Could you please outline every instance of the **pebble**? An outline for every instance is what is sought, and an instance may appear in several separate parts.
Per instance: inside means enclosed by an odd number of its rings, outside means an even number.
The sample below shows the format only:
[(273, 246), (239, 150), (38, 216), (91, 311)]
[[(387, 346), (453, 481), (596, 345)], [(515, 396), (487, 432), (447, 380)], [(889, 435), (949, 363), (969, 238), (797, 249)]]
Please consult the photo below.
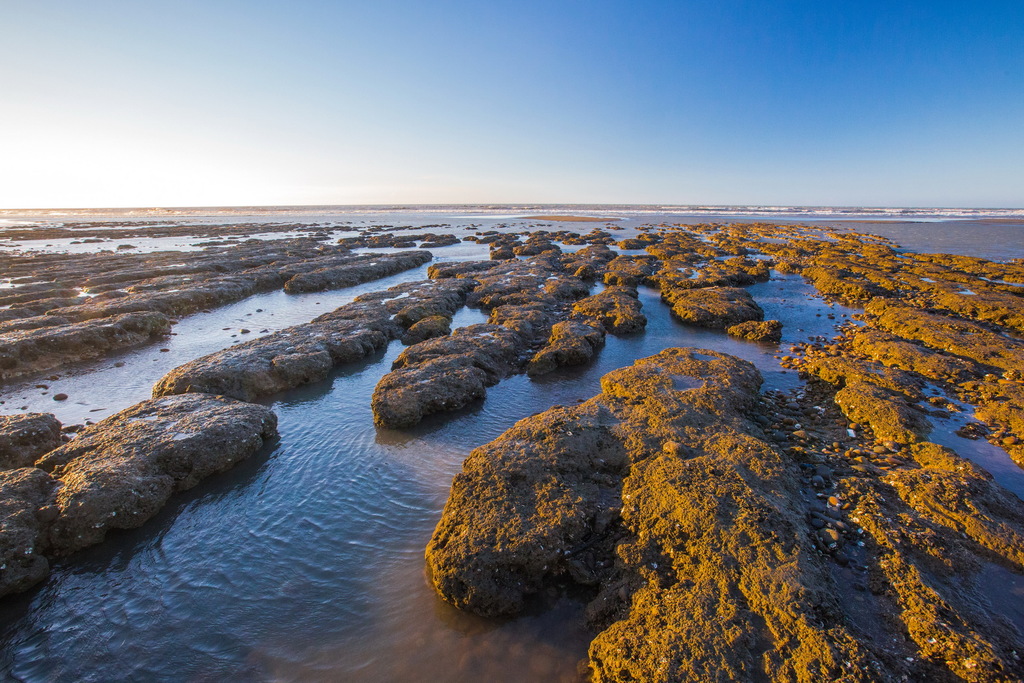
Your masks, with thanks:
[(828, 528), (823, 528), (818, 530), (818, 537), (825, 546), (831, 549), (838, 548), (841, 542), (841, 537), (838, 531)]
[(53, 396), (53, 400), (58, 401), (64, 401), (68, 399), (68, 395), (65, 393), (58, 393)]

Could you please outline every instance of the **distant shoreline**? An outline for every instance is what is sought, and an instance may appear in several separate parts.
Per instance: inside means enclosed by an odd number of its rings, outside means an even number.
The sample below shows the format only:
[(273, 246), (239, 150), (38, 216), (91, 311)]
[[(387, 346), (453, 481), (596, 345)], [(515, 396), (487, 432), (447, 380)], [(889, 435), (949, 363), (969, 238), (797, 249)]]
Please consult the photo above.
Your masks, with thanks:
[(609, 218), (601, 217), (566, 215), (531, 215), (524, 216), (519, 220), (537, 220), (567, 222), (608, 222), (621, 220), (621, 218), (607, 217)]

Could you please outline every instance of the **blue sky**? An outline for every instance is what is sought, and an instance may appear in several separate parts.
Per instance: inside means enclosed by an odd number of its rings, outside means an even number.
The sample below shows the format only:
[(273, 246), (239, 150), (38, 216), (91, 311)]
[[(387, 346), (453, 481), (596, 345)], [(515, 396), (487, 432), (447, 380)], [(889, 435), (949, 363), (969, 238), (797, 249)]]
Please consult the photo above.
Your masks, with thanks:
[(64, 2), (0, 0), (0, 207), (383, 203), (597, 203), (812, 204), (1024, 207), (1024, 2), (1006, 2), (758, 2), (737, 0), (660, 2), (358, 2)]

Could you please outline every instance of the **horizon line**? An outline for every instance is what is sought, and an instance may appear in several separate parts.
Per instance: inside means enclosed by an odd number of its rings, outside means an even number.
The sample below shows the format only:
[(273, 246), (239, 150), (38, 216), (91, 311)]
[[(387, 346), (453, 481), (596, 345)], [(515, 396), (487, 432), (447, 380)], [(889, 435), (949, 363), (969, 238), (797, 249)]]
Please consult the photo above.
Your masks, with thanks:
[(737, 208), (758, 208), (763, 210), (806, 209), (914, 210), (946, 210), (1024, 211), (1024, 207), (998, 206), (932, 205), (867, 205), (845, 204), (779, 204), (757, 203), (714, 204), (652, 203), (584, 203), (573, 202), (559, 203), (503, 202), (439, 203), (399, 203), (317, 204), (236, 204), (214, 205), (144, 205), (126, 206), (28, 207), (0, 208), (2, 213), (53, 211), (169, 211), (224, 209), (371, 208), (389, 209), (412, 208), (533, 208), (556, 207), (637, 208), (701, 209), (707, 210)]

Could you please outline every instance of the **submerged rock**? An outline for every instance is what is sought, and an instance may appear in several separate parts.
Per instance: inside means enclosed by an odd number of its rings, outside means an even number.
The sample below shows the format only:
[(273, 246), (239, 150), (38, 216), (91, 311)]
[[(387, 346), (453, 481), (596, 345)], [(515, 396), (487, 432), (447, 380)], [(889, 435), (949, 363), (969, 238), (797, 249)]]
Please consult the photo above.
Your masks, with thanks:
[(0, 470), (31, 466), (38, 457), (62, 444), (61, 423), (50, 413), (28, 413), (8, 416), (0, 416)]

